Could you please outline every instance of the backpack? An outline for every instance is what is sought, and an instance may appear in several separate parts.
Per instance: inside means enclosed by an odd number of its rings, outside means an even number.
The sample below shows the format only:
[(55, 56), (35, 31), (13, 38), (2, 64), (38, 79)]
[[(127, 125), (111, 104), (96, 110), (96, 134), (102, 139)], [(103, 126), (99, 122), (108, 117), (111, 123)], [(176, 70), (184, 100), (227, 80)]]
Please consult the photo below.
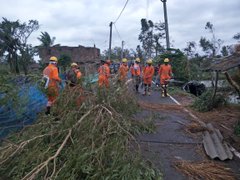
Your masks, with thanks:
[(71, 69), (67, 72), (66, 77), (66, 79), (71, 82), (69, 83), (72, 85), (76, 85), (77, 83), (77, 77), (75, 72)]

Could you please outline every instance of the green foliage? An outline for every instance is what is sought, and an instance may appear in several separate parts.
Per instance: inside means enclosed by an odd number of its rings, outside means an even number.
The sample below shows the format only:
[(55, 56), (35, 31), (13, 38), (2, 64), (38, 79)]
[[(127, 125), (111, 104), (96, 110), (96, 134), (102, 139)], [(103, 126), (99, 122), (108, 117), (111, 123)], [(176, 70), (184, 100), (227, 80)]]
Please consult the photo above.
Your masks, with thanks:
[(71, 62), (71, 57), (70, 56), (66, 54), (61, 54), (63, 55), (60, 55), (58, 62), (58, 66), (63, 67), (64, 71), (66, 71), (66, 68), (70, 66)]
[[(12, 143), (5, 143), (0, 150), (0, 162), (5, 162), (0, 165), (0, 174), (7, 179), (20, 179), (24, 177), (33, 177), (33, 179), (42, 179), (46, 178), (55, 179), (162, 179), (161, 174), (154, 168), (150, 162), (143, 161), (139, 153), (133, 133), (146, 129), (136, 121), (132, 120), (132, 116), (137, 110), (137, 104), (132, 95), (127, 93), (126, 89), (119, 89), (117, 84), (113, 82), (111, 91), (102, 90), (105, 95), (103, 98), (99, 98), (97, 94), (87, 91), (82, 91), (82, 87), (78, 86), (74, 88), (66, 88), (54, 105), (52, 115), (48, 116), (41, 115), (36, 124), (26, 128), (18, 134), (14, 134), (7, 139)], [(11, 156), (16, 149), (17, 153)]]
[(223, 42), (221, 39), (217, 39), (215, 35), (215, 30), (213, 24), (211, 22), (207, 22), (205, 28), (207, 30), (209, 30), (209, 32), (212, 36), (213, 37), (209, 40), (204, 37), (201, 37), (200, 41), (200, 45), (205, 53), (209, 56), (211, 57), (215, 57), (220, 49), (221, 46)]
[(193, 102), (192, 107), (196, 110), (201, 112), (205, 112), (210, 111), (214, 108), (215, 108), (226, 105), (226, 101), (223, 96), (222, 96), (218, 94), (217, 93), (215, 98), (213, 102), (212, 99), (212, 95), (213, 91), (212, 90), (208, 90), (205, 92)]
[(234, 35), (233, 38), (233, 39), (238, 40), (240, 40), (240, 33), (238, 33)]
[(193, 40), (192, 42), (188, 42), (187, 45), (186, 49), (185, 47), (184, 50), (184, 51), (188, 57), (194, 57), (196, 54), (196, 44)]
[(164, 50), (163, 46), (161, 44), (160, 40), (165, 38), (165, 24), (160, 22), (161, 23), (154, 23), (150, 20), (145, 19), (141, 19), (141, 33), (140, 33), (138, 38), (142, 44), (142, 47), (144, 51), (144, 53), (148, 58), (152, 57), (152, 54), (154, 51), (156, 56)]
[(187, 60), (186, 56), (184, 56), (183, 52), (178, 49), (169, 49), (169, 51), (165, 53), (161, 54), (161, 55), (154, 59), (155, 63), (162, 64), (164, 59), (167, 58), (171, 59), (170, 60), (170, 63), (172, 66), (174, 77), (175, 78), (179, 80), (187, 81), (189, 77), (188, 77)]
[(240, 120), (239, 120), (236, 125), (234, 129), (234, 131), (237, 136), (240, 136)]
[(10, 74), (10, 70), (8, 65), (5, 63), (0, 63), (0, 76), (9, 75)]
[(0, 106), (7, 104), (10, 101), (15, 102), (15, 105), (17, 101), (18, 102), (17, 94), (19, 89), (17, 85), (16, 87), (16, 84), (12, 82), (14, 79), (14, 77), (10, 75), (6, 74), (0, 74), (0, 94), (3, 95), (0, 99)]
[(0, 73), (0, 107), (4, 106), (8, 108), (8, 107), (12, 109), (16, 114), (17, 118), (22, 115), (23, 112), (26, 112), (27, 104), (29, 104), (29, 90), (32, 85), (39, 79), (39, 76), (33, 75), (35, 76), (30, 75), (26, 76), (22, 75), (15, 76), (17, 75), (7, 74), (1, 75), (1, 70)]
[(222, 56), (228, 56), (229, 54), (229, 47), (227, 46), (223, 46), (221, 52)]
[(169, 94), (174, 95), (184, 96), (188, 96), (195, 97), (195, 96), (182, 90), (182, 88), (180, 87), (175, 86), (171, 86), (167, 88), (169, 89), (168, 90)]
[(53, 45), (56, 38), (54, 36), (52, 39), (48, 32), (41, 32), (41, 33), (40, 37), (36, 38), (41, 42), (40, 46), (45, 47), (51, 47)]
[[(30, 36), (34, 31), (38, 30), (39, 26), (38, 21), (34, 20), (29, 20), (28, 23), (21, 23), (19, 20), (15, 21), (10, 21), (5, 18), (3, 18), (3, 20), (0, 24), (0, 56), (6, 55), (7, 62), (8, 62), (10, 66), (10, 70), (14, 73), (20, 74), (20, 70), (19, 65), (23, 67), (25, 74), (27, 73), (27, 67), (29, 64), (30, 59), (31, 61), (33, 54), (32, 56), (30, 52), (30, 45), (27, 44), (27, 41)], [(29, 59), (30, 54), (31, 56)]]
[(215, 53), (214, 45), (209, 41), (211, 40), (207, 40), (205, 37), (201, 37), (200, 41), (198, 42), (200, 42), (200, 46), (201, 46), (203, 51), (208, 54)]
[(232, 74), (232, 78), (240, 87), (240, 71), (238, 70), (239, 71), (235, 71), (233, 70)]
[[(121, 60), (122, 48), (117, 46), (115, 46), (111, 51), (110, 59), (113, 60), (119, 60), (117, 61)], [(129, 58), (130, 56), (130, 50), (128, 49), (123, 49), (123, 57)], [(108, 50), (104, 50), (102, 55), (102, 59), (108, 59), (109, 53), (109, 48)]]

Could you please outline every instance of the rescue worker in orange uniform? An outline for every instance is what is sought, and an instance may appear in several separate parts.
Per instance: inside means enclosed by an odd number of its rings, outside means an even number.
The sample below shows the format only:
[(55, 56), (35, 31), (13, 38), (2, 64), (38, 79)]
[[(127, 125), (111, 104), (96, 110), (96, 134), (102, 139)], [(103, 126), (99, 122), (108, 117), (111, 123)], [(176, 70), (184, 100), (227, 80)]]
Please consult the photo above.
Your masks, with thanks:
[(109, 67), (111, 63), (111, 60), (106, 60), (104, 64), (99, 67), (98, 72), (99, 73), (98, 80), (98, 84), (100, 88), (105, 87), (105, 88), (109, 88), (109, 84), (110, 72), (110, 67)]
[(140, 59), (138, 58), (136, 58), (135, 62), (131, 69), (131, 71), (133, 78), (136, 92), (139, 93), (139, 86), (141, 82), (141, 69), (139, 63), (140, 63)]
[(152, 79), (154, 75), (154, 67), (152, 65), (152, 59), (148, 59), (146, 63), (147, 63), (147, 65), (143, 70), (143, 77), (144, 87), (145, 87), (143, 95), (148, 95), (146, 94), (150, 95), (152, 93), (150, 93), (152, 81)]
[(164, 59), (164, 64), (161, 65), (159, 69), (160, 82), (162, 87), (162, 97), (166, 97), (168, 96), (167, 91), (167, 86), (172, 75), (172, 68), (170, 64), (169, 66), (169, 59), (167, 58)]
[(50, 58), (49, 64), (43, 71), (43, 73), (44, 77), (48, 79), (47, 90), (47, 94), (48, 100), (45, 114), (50, 114), (50, 111), (51, 107), (56, 100), (59, 94), (59, 90), (58, 83), (61, 83), (61, 80), (59, 76), (58, 71), (57, 65), (58, 61), (57, 57), (53, 56), (51, 57)]
[(66, 77), (69, 82), (69, 86), (72, 87), (76, 86), (78, 81), (82, 76), (82, 74), (78, 68), (79, 67), (77, 63), (72, 63), (71, 65), (71, 69), (67, 72), (67, 76)]
[(119, 81), (122, 82), (126, 81), (127, 77), (128, 69), (129, 69), (127, 63), (127, 59), (125, 58), (122, 59), (122, 64), (120, 65), (119, 72)]

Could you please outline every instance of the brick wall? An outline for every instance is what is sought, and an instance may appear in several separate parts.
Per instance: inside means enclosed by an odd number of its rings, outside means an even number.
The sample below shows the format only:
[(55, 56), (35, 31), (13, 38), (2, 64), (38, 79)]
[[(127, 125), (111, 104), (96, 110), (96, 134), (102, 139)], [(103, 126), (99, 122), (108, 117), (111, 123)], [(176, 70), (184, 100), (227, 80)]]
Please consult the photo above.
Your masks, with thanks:
[(78, 64), (93, 63), (98, 63), (100, 60), (100, 49), (99, 49), (95, 47), (88, 47), (80, 46), (76, 47), (60, 46), (55, 46), (47, 48), (43, 47), (39, 47), (39, 55), (42, 60), (46, 63), (49, 62), (49, 58), (52, 56), (56, 56), (58, 58), (63, 54), (69, 55), (71, 58), (72, 62), (77, 62)]

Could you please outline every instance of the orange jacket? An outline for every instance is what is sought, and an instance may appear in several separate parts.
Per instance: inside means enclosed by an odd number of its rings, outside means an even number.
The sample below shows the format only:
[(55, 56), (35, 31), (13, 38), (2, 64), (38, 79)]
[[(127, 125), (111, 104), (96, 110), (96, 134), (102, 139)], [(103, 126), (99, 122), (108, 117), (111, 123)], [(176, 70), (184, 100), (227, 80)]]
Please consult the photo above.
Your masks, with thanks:
[(135, 76), (140, 76), (141, 74), (141, 69), (139, 65), (140, 64), (136, 64), (136, 63), (132, 66), (131, 71), (132, 75)]
[(123, 81), (125, 78), (126, 80), (126, 78), (128, 71), (128, 66), (123, 64), (121, 64), (119, 70), (119, 80)]
[(171, 65), (167, 64), (169, 65), (167, 65), (164, 64), (160, 66), (159, 70), (159, 74), (161, 79), (170, 79), (171, 78), (172, 70)]
[(100, 66), (98, 70), (99, 76), (101, 76), (108, 79), (110, 76), (110, 70), (109, 65), (105, 63), (104, 65)]
[(101, 87), (105, 86), (107, 88), (109, 87), (109, 83), (108, 79), (110, 76), (110, 69), (108, 64), (103, 64), (105, 65), (100, 66), (98, 70), (99, 75), (98, 79), (98, 83), (99, 87)]
[(151, 64), (151, 66), (146, 66), (143, 71), (143, 79), (145, 84), (151, 84), (153, 75), (154, 75), (154, 68)]
[(58, 70), (56, 66), (52, 64), (49, 64), (43, 71), (43, 75), (48, 77), (49, 78), (49, 82), (48, 87), (53, 87), (53, 86), (57, 87), (57, 82), (61, 82), (61, 79), (59, 77)]

